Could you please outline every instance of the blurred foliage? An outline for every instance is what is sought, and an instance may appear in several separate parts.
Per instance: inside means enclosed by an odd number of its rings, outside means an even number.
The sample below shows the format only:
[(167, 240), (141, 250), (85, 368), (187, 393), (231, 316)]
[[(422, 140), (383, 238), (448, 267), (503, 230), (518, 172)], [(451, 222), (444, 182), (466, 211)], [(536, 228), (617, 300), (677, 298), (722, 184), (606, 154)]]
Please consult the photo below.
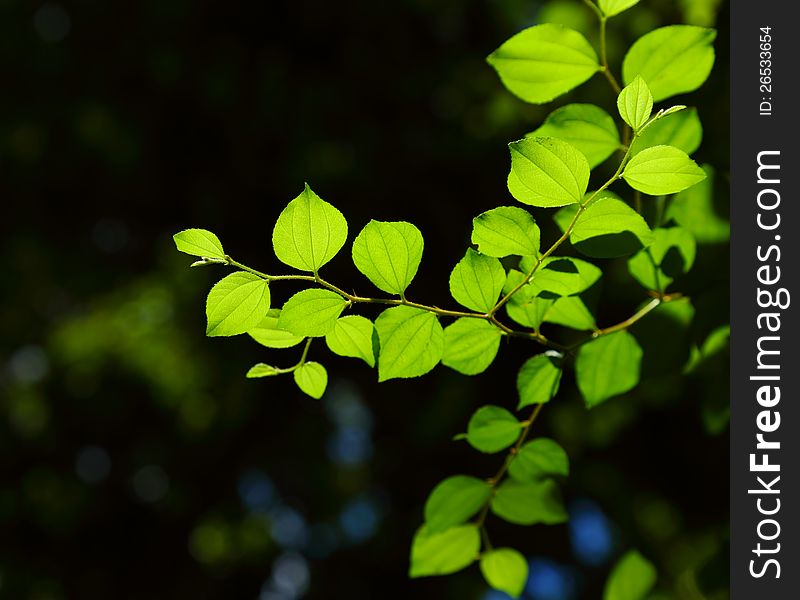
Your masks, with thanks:
[[(549, 108), (524, 105), (504, 91), (483, 57), (517, 30), (544, 20), (563, 22), (596, 38), (589, 10), (576, 0), (349, 2), (250, 3), (173, 0), (101, 3), (75, 2), (0, 2), (0, 59), (10, 93), (0, 97), (0, 189), (11, 218), (3, 218), (0, 341), (0, 465), (0, 598), (35, 600), (130, 598), (490, 598), (476, 569), (449, 580), (410, 582), (406, 577), (408, 542), (421, 516), (425, 494), (446, 473), (494, 467), (450, 440), (479, 402), (497, 399), (491, 380), (510, 381), (524, 358), (516, 345), (475, 382), (442, 369), (424, 380), (378, 385), (367, 370), (331, 356), (337, 374), (323, 402), (303, 397), (290, 382), (251, 382), (241, 377), (258, 347), (244, 338), (216, 343), (203, 338), (203, 310), (195, 300), (212, 281), (189, 272), (169, 244), (169, 234), (186, 226), (210, 224), (255, 265), (271, 267), (267, 224), (307, 180), (348, 213), (353, 223), (409, 217), (429, 239), (418, 284), (432, 300), (445, 302), (447, 289), (430, 283), (443, 281), (468, 241), (470, 218), (505, 199), (506, 143), (539, 126)], [(728, 245), (706, 242), (682, 290), (693, 300), (693, 320), (677, 306), (658, 310), (634, 331), (644, 345), (661, 346), (658, 363), (642, 365), (648, 380), (633, 392), (587, 413), (578, 397), (564, 397), (543, 415), (542, 432), (563, 442), (574, 466), (567, 490), (572, 521), (523, 540), (514, 528), (497, 532), (531, 553), (527, 597), (539, 600), (597, 598), (612, 564), (628, 547), (638, 547), (660, 570), (658, 598), (727, 599), (727, 349)], [(716, 0), (646, 0), (614, 21), (609, 54), (615, 67), (635, 37), (660, 24), (687, 22), (720, 27), (717, 66), (710, 82), (684, 100), (700, 110), (706, 136), (697, 158), (716, 167), (715, 210), (727, 213), (728, 148), (727, 5)], [(621, 272), (610, 276), (602, 322), (627, 316), (632, 282)], [(598, 77), (569, 99), (579, 101), (609, 93)], [(355, 281), (354, 269), (343, 264), (330, 269), (338, 281)]]

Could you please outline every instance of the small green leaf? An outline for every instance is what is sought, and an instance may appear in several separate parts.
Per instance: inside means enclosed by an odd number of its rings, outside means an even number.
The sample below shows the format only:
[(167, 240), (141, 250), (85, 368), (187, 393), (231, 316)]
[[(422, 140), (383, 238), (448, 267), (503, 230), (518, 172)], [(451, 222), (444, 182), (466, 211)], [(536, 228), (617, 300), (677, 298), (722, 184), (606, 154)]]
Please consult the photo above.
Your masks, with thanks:
[(478, 528), (474, 525), (462, 525), (437, 533), (431, 532), (428, 525), (424, 525), (417, 530), (412, 542), (409, 575), (413, 578), (428, 576), (452, 574), (468, 566), (477, 559), (480, 549), (480, 536)]
[(207, 336), (230, 336), (244, 333), (258, 326), (270, 308), (270, 293), (267, 281), (249, 273), (243, 272), (236, 272), (227, 276), (214, 285), (208, 295), (206, 305), (207, 327), (206, 332)]
[(569, 296), (578, 294), (586, 290), (596, 283), (602, 275), (602, 271), (597, 266), (582, 260), (569, 257), (551, 257), (544, 259), (541, 266), (534, 274), (531, 285), (537, 290), (547, 292), (559, 296)]
[(497, 353), (502, 335), (499, 329), (486, 321), (480, 319), (463, 317), (458, 319), (444, 329), (444, 349), (441, 363), (465, 375), (475, 375), (484, 371), (493, 361)]
[(624, 88), (619, 95), (617, 100), (617, 104), (620, 115), (625, 122), (636, 132), (647, 122), (651, 115), (653, 104), (653, 97), (644, 79), (640, 76), (636, 76), (631, 83)]
[(221, 243), (215, 234), (209, 231), (202, 229), (186, 229), (172, 236), (177, 250), (195, 256), (207, 258), (225, 259), (225, 254)]
[(520, 482), (537, 481), (546, 477), (557, 476), (567, 476), (569, 472), (569, 459), (563, 448), (553, 440), (541, 437), (526, 443), (520, 450), (509, 465), (509, 475)]
[(522, 482), (512, 479), (508, 479), (499, 486), (491, 502), (491, 509), (494, 514), (511, 523), (522, 525), (532, 525), (537, 523), (552, 524), (562, 523), (568, 520), (568, 516), (563, 506), (558, 488), (554, 481), (550, 480), (531, 482)]
[(628, 264), (628, 269), (631, 275), (643, 286), (648, 290), (663, 291), (677, 278), (689, 271), (694, 263), (696, 252), (696, 244), (692, 234), (680, 227), (670, 227), (654, 229), (654, 240), (652, 244), (629, 259)]
[(639, 380), (642, 352), (641, 348), (635, 338), (626, 331), (619, 331), (593, 340), (582, 346), (579, 350), (575, 363), (575, 370), (578, 387), (588, 407), (593, 407), (613, 397), (624, 393), (635, 387)]
[(298, 270), (316, 272), (336, 255), (346, 241), (348, 231), (346, 219), (335, 207), (324, 201), (306, 185), (302, 193), (289, 203), (279, 216), (273, 231), (272, 240), (275, 253), (280, 261)]
[(610, 258), (630, 255), (652, 243), (653, 235), (645, 220), (634, 210), (624, 202), (610, 196), (605, 196), (596, 200), (580, 214), (570, 235), (570, 241), (575, 249), (588, 256), (599, 258)]
[(639, 75), (646, 81), (652, 93), (654, 101), (658, 102), (674, 95), (694, 91), (704, 83), (711, 71), (715, 58), (714, 49), (712, 44), (717, 33), (712, 29), (687, 25), (672, 25), (651, 31), (636, 41), (625, 56), (622, 69), (624, 83), (629, 84)]
[(695, 108), (691, 108), (658, 119), (652, 122), (640, 135), (635, 137), (631, 145), (631, 154), (635, 155), (647, 148), (662, 145), (675, 147), (690, 155), (698, 149), (702, 141), (703, 132), (701, 123)]
[(727, 241), (730, 236), (730, 223), (716, 213), (713, 200), (714, 182), (714, 169), (709, 165), (702, 166), (707, 175), (707, 179), (692, 187), (677, 194), (672, 200), (666, 212), (666, 219), (671, 219), (687, 231), (700, 243), (719, 243)]
[(512, 164), (508, 180), (508, 188), (514, 198), (525, 204), (542, 207), (557, 207), (581, 202), (588, 185), (590, 170), (586, 157), (572, 145), (556, 138), (542, 138), (528, 138), (509, 144)]
[(259, 378), (280, 375), (283, 371), (276, 367), (262, 363), (258, 363), (249, 369), (246, 375), (247, 378)]
[(448, 478), (439, 483), (433, 490), (427, 500), (424, 511), (427, 529), (432, 533), (437, 533), (463, 523), (477, 513), (487, 502), (491, 496), (492, 488), (490, 484), (484, 480), (462, 475), (456, 475)]
[(524, 556), (514, 549), (508, 548), (499, 548), (484, 553), (481, 557), (480, 564), (481, 571), (488, 584), (493, 588), (506, 593), (514, 598), (518, 598), (523, 594), (528, 577), (528, 563)]
[(561, 356), (556, 353), (547, 352), (535, 356), (527, 360), (520, 369), (517, 376), (517, 389), (520, 399), (518, 406), (518, 410), (533, 404), (543, 404), (550, 401), (553, 396), (557, 393), (562, 373), (560, 366)]
[(349, 315), (338, 319), (334, 327), (325, 337), (328, 348), (337, 355), (342, 356), (362, 359), (371, 367), (375, 367), (375, 355), (373, 343), (374, 326), (367, 318), (357, 315)]
[(449, 280), (450, 293), (458, 303), (470, 309), (483, 313), (488, 313), (494, 306), (497, 301), (505, 283), (506, 277), (505, 271), (498, 259), (483, 255), (469, 247), (466, 254), (452, 271)]
[(278, 326), (299, 336), (306, 337), (322, 337), (329, 333), (334, 327), (339, 316), (347, 304), (345, 300), (338, 294), (329, 290), (312, 288), (304, 290), (293, 295), (284, 305), (279, 315)]
[(321, 364), (316, 362), (310, 361), (299, 366), (294, 372), (294, 380), (300, 390), (314, 399), (320, 399), (323, 395), (327, 386), (328, 378), (327, 372)]
[(479, 451), (486, 453), (493, 453), (498, 452), (512, 445), (519, 437), (523, 425), (507, 410), (498, 406), (488, 405), (480, 408), (473, 414), (468, 424), (467, 437), (468, 443)]
[(627, 553), (620, 559), (614, 567), (606, 583), (602, 600), (644, 600), (655, 585), (657, 577), (656, 568), (635, 550)]
[(599, 5), (604, 14), (608, 17), (615, 16), (637, 4), (641, 0), (599, 0)]
[(519, 207), (499, 207), (482, 213), (473, 220), (473, 227), (471, 242), (477, 245), (481, 254), (499, 258), (512, 255), (538, 255), (540, 242), (540, 231), (531, 214)]
[(528, 137), (549, 137), (558, 138), (571, 144), (585, 155), (591, 169), (603, 162), (621, 146), (617, 127), (613, 119), (606, 111), (592, 104), (569, 104), (553, 111), (539, 128), (525, 136)]
[(387, 309), (380, 314), (375, 323), (380, 345), (378, 368), (380, 382), (395, 378), (407, 378), (420, 376), (432, 370), (442, 357), (444, 346), (444, 333), (435, 314), (420, 309), (404, 306), (398, 306)]
[(506, 88), (524, 101), (536, 104), (548, 102), (588, 80), (601, 69), (596, 53), (589, 42), (578, 32), (562, 26), (553, 24), (543, 24), (526, 29), (510, 38), (488, 57), (487, 61), (497, 72)]
[(280, 313), (280, 309), (270, 309), (257, 327), (246, 332), (257, 342), (265, 347), (274, 348), (287, 348), (292, 347), (302, 342), (304, 338), (278, 327), (278, 321)]
[(546, 315), (553, 305), (555, 301), (554, 299), (537, 296), (526, 296), (520, 292), (512, 296), (511, 300), (505, 304), (506, 311), (512, 320), (521, 325), (537, 330), (544, 321)]
[(383, 222), (371, 220), (353, 241), (352, 258), (357, 269), (369, 279), (376, 287), (385, 292), (402, 296), (416, 274), (422, 257), (424, 242), (420, 231), (412, 224), (405, 222)]
[(649, 195), (665, 195), (679, 192), (698, 183), (706, 178), (705, 172), (683, 151), (670, 146), (656, 146), (643, 150), (632, 158), (626, 166), (622, 175), (625, 180), (632, 188)]
[(582, 331), (589, 330), (596, 330), (597, 326), (594, 317), (582, 299), (578, 296), (570, 296), (557, 299), (547, 310), (544, 316), (544, 322), (555, 324)]

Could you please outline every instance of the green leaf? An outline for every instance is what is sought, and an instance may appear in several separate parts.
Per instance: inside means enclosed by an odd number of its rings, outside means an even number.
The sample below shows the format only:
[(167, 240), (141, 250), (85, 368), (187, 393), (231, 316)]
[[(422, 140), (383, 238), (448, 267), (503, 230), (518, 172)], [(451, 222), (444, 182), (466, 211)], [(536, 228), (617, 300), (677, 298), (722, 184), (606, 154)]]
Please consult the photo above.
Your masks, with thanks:
[(456, 475), (448, 478), (439, 483), (433, 490), (427, 500), (424, 511), (427, 529), (432, 533), (437, 533), (463, 523), (473, 516), (484, 506), (491, 496), (492, 488), (490, 484), (484, 480), (462, 475)]
[(654, 229), (654, 240), (652, 244), (629, 259), (628, 264), (628, 269), (631, 275), (643, 286), (648, 290), (663, 291), (677, 278), (690, 270), (694, 262), (696, 253), (696, 242), (690, 233), (681, 227), (670, 227)]
[(625, 330), (600, 337), (587, 343), (580, 348), (575, 363), (575, 370), (578, 387), (588, 407), (593, 407), (612, 397), (625, 393), (635, 387), (639, 380), (642, 352), (641, 348), (635, 338)]
[(209, 336), (230, 336), (244, 333), (258, 326), (270, 308), (270, 293), (267, 281), (249, 273), (243, 272), (235, 272), (225, 277), (212, 287), (208, 295), (206, 303), (207, 328), (205, 333)]
[(426, 524), (417, 530), (412, 542), (409, 575), (413, 578), (427, 576), (452, 574), (468, 566), (477, 559), (480, 549), (480, 536), (478, 528), (474, 525), (464, 525), (451, 528), (443, 532), (433, 533)]
[(715, 55), (712, 43), (717, 33), (712, 29), (687, 25), (672, 25), (651, 31), (636, 41), (625, 56), (622, 69), (624, 83), (629, 84), (639, 75), (646, 81), (652, 93), (654, 101), (658, 102), (674, 95), (694, 91), (704, 83), (710, 73), (714, 63)]
[(643, 150), (632, 158), (626, 166), (622, 175), (625, 180), (632, 188), (649, 195), (665, 195), (679, 192), (698, 183), (706, 178), (705, 172), (683, 151), (671, 146), (656, 146)]
[(514, 198), (525, 204), (542, 207), (557, 207), (581, 202), (588, 185), (590, 170), (586, 157), (577, 149), (567, 142), (554, 138), (528, 138), (509, 144), (512, 165), (508, 180), (508, 188)]
[(569, 472), (569, 459), (563, 448), (553, 440), (541, 437), (526, 443), (520, 450), (509, 465), (509, 475), (520, 482), (537, 481), (546, 477), (557, 476), (567, 476)]
[(599, 258), (609, 258), (630, 255), (652, 243), (653, 235), (645, 220), (634, 210), (624, 202), (609, 195), (599, 198), (580, 214), (570, 235), (570, 241), (575, 249), (588, 256)]
[(585, 37), (576, 31), (554, 24), (543, 24), (526, 29), (510, 38), (488, 57), (487, 61), (497, 72), (505, 87), (522, 100), (536, 104), (546, 103), (583, 83), (601, 69), (596, 53)]
[(306, 337), (322, 337), (329, 333), (334, 327), (339, 316), (348, 303), (339, 295), (329, 290), (312, 288), (301, 291), (289, 298), (282, 308), (278, 320), (278, 326), (299, 336)]
[(280, 309), (270, 309), (257, 327), (246, 332), (257, 342), (265, 347), (274, 348), (287, 348), (295, 346), (303, 341), (303, 337), (294, 334), (278, 327), (278, 321), (280, 313)]
[(618, 97), (617, 102), (618, 109), (621, 117), (636, 133), (650, 118), (653, 106), (653, 97), (644, 79), (640, 76), (636, 76), (631, 83), (626, 86), (621, 92)]
[(435, 314), (420, 309), (404, 306), (398, 306), (387, 309), (380, 314), (375, 323), (380, 345), (378, 368), (380, 382), (395, 378), (407, 378), (420, 376), (432, 370), (442, 357), (444, 346), (444, 333)]
[(326, 344), (331, 351), (340, 356), (363, 359), (370, 367), (375, 367), (375, 353), (373, 343), (374, 326), (367, 318), (356, 315), (349, 315), (338, 319), (333, 328), (325, 337)]
[(519, 324), (537, 330), (544, 321), (546, 315), (555, 302), (553, 299), (540, 297), (525, 297), (518, 293), (504, 306), (510, 318)]
[(444, 349), (441, 363), (465, 375), (475, 375), (484, 371), (493, 361), (497, 353), (502, 335), (498, 328), (484, 320), (464, 317), (458, 319), (444, 329)]
[(279, 375), (280, 374), (285, 372), (278, 368), (264, 363), (258, 363), (249, 369), (246, 375), (247, 378), (259, 378)]
[(186, 229), (172, 236), (177, 250), (195, 256), (207, 258), (225, 259), (225, 254), (221, 243), (215, 234), (209, 231), (202, 229)]
[(635, 137), (631, 145), (631, 154), (635, 155), (646, 148), (662, 145), (675, 147), (688, 154), (694, 153), (699, 147), (702, 141), (703, 132), (701, 123), (695, 108), (690, 108), (658, 119), (652, 122), (640, 135)]
[(328, 378), (327, 372), (323, 366), (316, 362), (310, 361), (303, 364), (294, 371), (294, 380), (300, 390), (314, 399), (320, 399), (324, 393), (327, 386)]
[(272, 238), (275, 254), (280, 261), (298, 270), (316, 272), (336, 255), (346, 241), (348, 231), (346, 219), (335, 207), (324, 201), (306, 185), (302, 193), (289, 203), (279, 216), (273, 231)]
[(494, 514), (508, 522), (520, 525), (532, 525), (537, 523), (552, 524), (562, 523), (568, 520), (568, 516), (563, 506), (558, 488), (554, 481), (550, 480), (531, 482), (522, 482), (512, 479), (508, 479), (499, 486), (491, 502), (491, 509)]
[(617, 563), (613, 569), (604, 589), (603, 600), (644, 600), (655, 585), (658, 573), (653, 565), (636, 551), (628, 551)]
[(461, 305), (481, 313), (488, 313), (494, 306), (497, 301), (505, 283), (506, 277), (505, 271), (498, 259), (483, 255), (469, 247), (466, 254), (452, 271), (449, 280), (450, 291), (453, 298)]
[(357, 269), (369, 279), (376, 287), (385, 292), (402, 296), (416, 274), (422, 257), (424, 242), (420, 231), (412, 224), (405, 222), (383, 222), (371, 220), (353, 241), (352, 258)]
[(471, 242), (477, 245), (480, 252), (485, 255), (500, 258), (512, 255), (538, 255), (540, 242), (540, 231), (531, 214), (519, 207), (499, 207), (482, 213), (473, 219), (473, 227)]
[(480, 564), (481, 571), (486, 581), (492, 588), (502, 591), (514, 598), (520, 597), (524, 591), (528, 576), (528, 563), (524, 556), (514, 549), (508, 548), (499, 548), (484, 553), (481, 557)]
[(615, 16), (637, 4), (641, 0), (599, 0), (599, 4), (600, 8), (607, 17)]
[(547, 137), (558, 138), (571, 144), (585, 155), (591, 169), (603, 162), (621, 146), (618, 131), (613, 119), (606, 111), (592, 104), (569, 104), (550, 113), (543, 124), (536, 130), (526, 135), (526, 137)]
[(672, 200), (666, 212), (667, 220), (671, 219), (687, 231), (700, 243), (718, 243), (727, 241), (730, 236), (730, 225), (727, 220), (717, 215), (714, 208), (713, 196), (714, 184), (714, 169), (709, 165), (702, 166), (707, 175), (707, 179), (692, 187), (677, 194)]
[(520, 369), (517, 376), (517, 389), (520, 399), (517, 410), (533, 404), (543, 404), (549, 401), (557, 393), (562, 373), (560, 366), (561, 355), (554, 352), (547, 352), (535, 356), (527, 360)]
[(491, 405), (480, 407), (473, 415), (468, 423), (467, 438), (468, 443), (479, 451), (486, 453), (493, 453), (501, 451), (515, 443), (521, 433), (522, 423), (517, 420), (512, 413), (502, 407)]
[(550, 323), (577, 330), (585, 331), (588, 330), (596, 330), (597, 326), (594, 317), (582, 299), (578, 296), (570, 296), (557, 299), (547, 311), (544, 317), (545, 322)]
[(534, 274), (531, 285), (540, 292), (549, 292), (558, 296), (568, 296), (578, 294), (586, 290), (596, 283), (602, 275), (602, 271), (595, 265), (579, 259), (568, 257), (551, 257), (544, 259), (541, 267)]

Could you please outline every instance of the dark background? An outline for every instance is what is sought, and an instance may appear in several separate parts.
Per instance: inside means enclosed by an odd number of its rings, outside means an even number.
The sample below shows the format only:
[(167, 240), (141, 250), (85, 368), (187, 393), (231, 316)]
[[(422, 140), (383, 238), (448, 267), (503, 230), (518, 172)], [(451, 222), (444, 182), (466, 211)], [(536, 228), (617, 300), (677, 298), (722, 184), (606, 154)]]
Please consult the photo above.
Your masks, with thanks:
[[(485, 375), (470, 379), (441, 367), (423, 379), (379, 384), (365, 365), (332, 356), (320, 343), (311, 351), (332, 373), (329, 391), (321, 402), (305, 397), (287, 380), (246, 381), (243, 375), (254, 362), (292, 363), (296, 350), (267, 351), (246, 338), (204, 338), (204, 293), (223, 271), (186, 268), (191, 259), (174, 251), (171, 234), (189, 226), (215, 230), (232, 256), (261, 270), (281, 271), (271, 249), (271, 229), (281, 208), (301, 191), (304, 181), (346, 215), (352, 238), (369, 219), (414, 221), (426, 238), (423, 265), (408, 295), (421, 301), (448, 306), (447, 275), (467, 247), (473, 215), (507, 203), (508, 142), (535, 128), (552, 108), (525, 105), (505, 91), (483, 58), (514, 32), (543, 20), (566, 23), (597, 41), (592, 13), (579, 2), (412, 0), (400, 2), (219, 2), (176, 0), (44, 3), (0, 1), (0, 58), (4, 84), (0, 100), (0, 201), (4, 207), (0, 245), (0, 597), (38, 600), (128, 598), (169, 599), (412, 598), (483, 598), (486, 588), (476, 567), (452, 577), (410, 581), (406, 576), (408, 548), (428, 491), (454, 472), (490, 476), (500, 461), (452, 440), (476, 407), (489, 402), (514, 407), (514, 372), (537, 349), (514, 340)], [(573, 517), (570, 526), (519, 528), (490, 522), (495, 542), (517, 546), (532, 558), (528, 597), (540, 600), (595, 599), (618, 553), (635, 546), (659, 567), (659, 592), (652, 598), (727, 599), (727, 360), (724, 353), (686, 377), (680, 374), (691, 350), (727, 319), (727, 245), (701, 245), (694, 271), (674, 287), (692, 297), (694, 320), (656, 312), (633, 331), (645, 348), (644, 383), (635, 391), (587, 413), (568, 379), (536, 428), (564, 444), (574, 464), (564, 492)], [(719, 26), (717, 68), (702, 90), (674, 101), (698, 106), (706, 132), (697, 159), (717, 167), (720, 211), (725, 211), (728, 161), (727, 8), (714, 2), (645, 1), (610, 23), (610, 57), (616, 73), (627, 45), (654, 26), (683, 22)], [(608, 263), (598, 319), (602, 326), (628, 317), (645, 295), (625, 274), (624, 263)], [(343, 253), (326, 268), (327, 278), (348, 289), (370, 289)], [(614, 96), (599, 76), (563, 100), (593, 101), (612, 111)], [(276, 304), (298, 288), (273, 288)], [(554, 232), (538, 214), (546, 240)]]

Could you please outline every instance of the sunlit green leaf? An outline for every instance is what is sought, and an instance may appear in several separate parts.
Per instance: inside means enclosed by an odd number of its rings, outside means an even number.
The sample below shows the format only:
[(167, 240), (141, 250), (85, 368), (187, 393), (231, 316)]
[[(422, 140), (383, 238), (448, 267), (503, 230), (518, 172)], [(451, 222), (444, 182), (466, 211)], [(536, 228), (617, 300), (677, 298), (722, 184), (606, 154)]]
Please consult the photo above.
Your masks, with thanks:
[(696, 244), (692, 234), (680, 227), (669, 227), (653, 229), (654, 240), (650, 246), (630, 258), (628, 262), (628, 269), (631, 275), (643, 286), (648, 290), (663, 291), (677, 278), (689, 271), (694, 263), (696, 252)]
[(274, 348), (287, 348), (292, 347), (302, 342), (304, 338), (278, 327), (278, 321), (280, 313), (280, 309), (270, 309), (257, 327), (246, 331), (254, 340), (265, 347)]
[(509, 465), (509, 475), (519, 481), (534, 481), (553, 476), (567, 476), (569, 472), (569, 459), (563, 448), (556, 442), (548, 438), (540, 437), (524, 444)]
[(298, 270), (315, 272), (334, 257), (345, 243), (348, 231), (346, 220), (336, 208), (323, 200), (306, 185), (302, 193), (289, 203), (279, 216), (273, 231), (272, 240), (275, 253), (280, 261)]
[(467, 437), (469, 444), (481, 452), (490, 453), (498, 452), (512, 445), (518, 438), (521, 432), (522, 424), (507, 410), (498, 406), (488, 405), (480, 408), (473, 414), (468, 424)]
[(498, 351), (501, 337), (501, 333), (498, 328), (484, 320), (464, 317), (458, 319), (444, 329), (444, 350), (441, 363), (465, 375), (473, 375), (483, 372), (493, 361)]
[(477, 513), (487, 503), (492, 491), (492, 487), (487, 481), (464, 475), (457, 475), (448, 478), (439, 483), (433, 490), (427, 500), (424, 510), (426, 525), (430, 532), (437, 533), (463, 523)]
[(519, 398), (518, 410), (530, 405), (547, 403), (557, 393), (561, 377), (560, 356), (549, 352), (537, 355), (527, 360), (520, 369), (517, 376), (517, 389)]
[(481, 254), (499, 258), (512, 255), (537, 255), (539, 251), (540, 237), (540, 231), (531, 214), (519, 207), (498, 207), (478, 215), (473, 221), (473, 227), (471, 242), (477, 245)]
[(677, 194), (672, 200), (666, 212), (666, 218), (673, 220), (692, 235), (700, 243), (718, 243), (727, 241), (730, 236), (730, 225), (728, 221), (720, 216), (715, 212), (713, 199), (714, 181), (714, 169), (709, 165), (702, 165), (707, 175), (707, 179), (692, 187)]
[(514, 549), (508, 548), (498, 548), (486, 552), (481, 556), (480, 569), (486, 581), (492, 588), (502, 591), (514, 598), (520, 597), (525, 588), (528, 577), (528, 563), (524, 556)]
[(588, 407), (593, 407), (612, 397), (625, 393), (635, 387), (639, 380), (642, 352), (641, 348), (635, 338), (625, 330), (600, 337), (587, 343), (580, 348), (575, 363), (575, 373), (578, 387)]
[(402, 295), (416, 274), (422, 257), (424, 242), (420, 231), (412, 224), (405, 222), (383, 222), (371, 220), (353, 241), (352, 255), (355, 266), (379, 289), (388, 293)]
[(362, 359), (371, 367), (375, 367), (375, 353), (373, 343), (374, 326), (367, 318), (357, 315), (348, 315), (337, 320), (332, 330), (326, 334), (325, 338), (328, 348), (337, 355)]
[(249, 369), (246, 375), (247, 378), (258, 378), (274, 376), (281, 374), (283, 371), (276, 367), (263, 363), (258, 363)]
[(526, 135), (526, 137), (551, 137), (561, 139), (571, 144), (585, 155), (591, 169), (603, 162), (615, 151), (620, 148), (619, 132), (613, 119), (606, 111), (592, 104), (569, 104), (553, 111), (539, 128)]
[(636, 5), (641, 0), (599, 0), (599, 5), (604, 14), (608, 17), (614, 16)]
[(409, 576), (413, 578), (438, 575), (447, 575), (458, 571), (468, 566), (478, 558), (480, 547), (480, 536), (478, 528), (474, 525), (463, 525), (451, 528), (439, 533), (432, 533), (427, 525), (423, 525), (417, 531), (412, 541)]
[(511, 523), (522, 525), (530, 525), (538, 523), (551, 524), (563, 523), (567, 520), (568, 516), (563, 506), (558, 488), (554, 481), (550, 480), (523, 482), (512, 479), (508, 479), (499, 486), (491, 502), (491, 509), (494, 514)]
[(568, 296), (581, 293), (596, 283), (603, 273), (598, 267), (586, 261), (570, 257), (551, 257), (544, 260), (541, 267), (534, 274), (532, 284), (537, 290), (549, 292), (558, 296)]
[(650, 90), (645, 81), (641, 76), (636, 76), (621, 92), (618, 97), (617, 102), (618, 109), (621, 117), (634, 131), (638, 131), (647, 122), (650, 117), (653, 105), (653, 97)]
[(300, 390), (311, 397), (316, 399), (320, 399), (324, 393), (327, 386), (328, 377), (327, 372), (323, 366), (316, 362), (310, 361), (303, 364), (294, 371), (294, 380)]
[(225, 254), (221, 243), (215, 234), (209, 231), (202, 229), (188, 229), (175, 234), (173, 238), (176, 248), (180, 251), (194, 256), (221, 259), (225, 259)]
[(497, 258), (486, 256), (470, 248), (465, 255), (452, 271), (449, 280), (450, 293), (458, 303), (477, 312), (486, 313), (492, 309), (497, 301), (505, 283), (506, 276), (505, 271)]
[(588, 256), (599, 258), (607, 258), (630, 255), (652, 243), (653, 235), (645, 220), (626, 203), (610, 196), (605, 196), (596, 200), (579, 215), (570, 235), (570, 241), (575, 249)]
[(235, 272), (227, 276), (214, 285), (207, 296), (206, 307), (207, 324), (206, 335), (211, 336), (230, 336), (244, 333), (258, 326), (270, 308), (270, 293), (267, 281), (247, 272)]
[(629, 185), (635, 189), (649, 195), (664, 195), (679, 192), (698, 183), (706, 178), (705, 172), (683, 151), (670, 146), (655, 146), (641, 151), (632, 158), (625, 167), (622, 176)]
[(713, 67), (715, 56), (713, 44), (716, 34), (715, 30), (689, 25), (672, 25), (649, 32), (636, 41), (625, 56), (623, 64), (623, 80), (627, 84), (633, 81), (637, 75), (642, 77), (647, 83), (653, 96), (654, 101), (658, 102), (674, 95), (694, 91), (705, 82)]
[(701, 144), (703, 132), (701, 123), (695, 108), (689, 108), (658, 119), (649, 125), (640, 135), (635, 137), (631, 145), (631, 152), (634, 156), (646, 148), (661, 145), (676, 147), (689, 155), (695, 152)]
[(656, 568), (636, 551), (628, 551), (617, 563), (614, 567), (609, 578), (606, 583), (603, 595), (603, 600), (644, 600), (655, 585), (657, 577)]
[(395, 378), (406, 378), (420, 376), (432, 370), (442, 357), (444, 346), (444, 333), (435, 315), (423, 310), (405, 306), (398, 306), (384, 310), (376, 320), (375, 326), (380, 342), (380, 349), (378, 362), (379, 382)]
[(509, 144), (512, 164), (508, 180), (508, 188), (514, 198), (525, 204), (542, 207), (557, 207), (581, 202), (588, 185), (590, 170), (586, 157), (576, 148), (567, 142), (554, 138), (528, 138)]
[(334, 328), (336, 321), (346, 305), (346, 301), (338, 294), (329, 290), (311, 288), (295, 293), (284, 305), (278, 319), (278, 327), (302, 337), (323, 337)]
[(597, 326), (594, 317), (582, 299), (578, 296), (569, 296), (556, 299), (547, 310), (544, 315), (545, 322), (559, 325), (578, 330), (596, 330)]
[(506, 88), (524, 101), (537, 104), (548, 102), (586, 81), (601, 69), (596, 53), (589, 42), (579, 32), (554, 24), (543, 24), (526, 29), (510, 38), (488, 57), (487, 61), (497, 72)]

